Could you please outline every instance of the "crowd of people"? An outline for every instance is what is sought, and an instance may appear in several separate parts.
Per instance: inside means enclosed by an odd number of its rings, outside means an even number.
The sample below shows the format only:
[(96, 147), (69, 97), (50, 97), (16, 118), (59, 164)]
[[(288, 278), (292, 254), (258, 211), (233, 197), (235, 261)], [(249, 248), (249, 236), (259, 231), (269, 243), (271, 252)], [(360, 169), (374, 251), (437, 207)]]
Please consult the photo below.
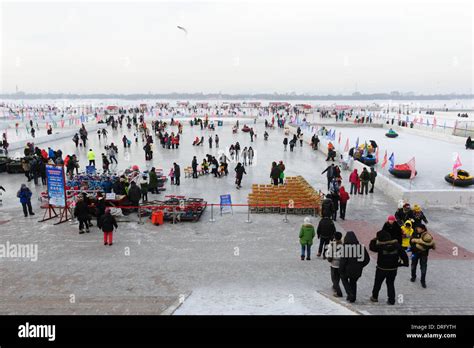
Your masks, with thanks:
[[(412, 208), (409, 203), (403, 201), (394, 215), (388, 216), (387, 220), (369, 243), (369, 250), (377, 254), (376, 269), (370, 302), (378, 302), (379, 293), (384, 280), (387, 287), (387, 304), (392, 305), (396, 303), (395, 281), (399, 267), (409, 267), (411, 262), (411, 273), (410, 282), (416, 282), (418, 265), (420, 265), (421, 276), (420, 281), (423, 288), (427, 288), (426, 279), (429, 251), (435, 249), (436, 245), (426, 226), (428, 222), (420, 206), (416, 205)], [(338, 231), (331, 217), (324, 213), (316, 229), (311, 223), (311, 219), (306, 217), (300, 229), (299, 235), (301, 247), (301, 260), (311, 260), (311, 247), (316, 236), (319, 240), (318, 257), (322, 257), (330, 262), (330, 275), (333, 292), (334, 297), (342, 297), (341, 282), (346, 293), (346, 300), (352, 303), (356, 301), (357, 295), (357, 281), (361, 277), (364, 267), (371, 261), (365, 246), (361, 245), (355, 232), (347, 231), (345, 235)]]

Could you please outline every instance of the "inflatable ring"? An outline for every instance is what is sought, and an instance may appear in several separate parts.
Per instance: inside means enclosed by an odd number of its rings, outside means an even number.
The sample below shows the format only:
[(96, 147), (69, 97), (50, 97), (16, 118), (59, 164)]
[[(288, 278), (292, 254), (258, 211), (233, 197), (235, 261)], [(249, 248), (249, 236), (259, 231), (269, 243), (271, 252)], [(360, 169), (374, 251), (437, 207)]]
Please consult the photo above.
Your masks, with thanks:
[(250, 130), (250, 127), (243, 127), (241, 130), (244, 132), (250, 132), (251, 128)]
[(445, 176), (445, 180), (449, 183), (455, 186), (462, 187), (466, 187), (474, 184), (474, 177), (470, 175), (469, 174), (468, 172), (463, 170), (459, 170), (458, 173), (456, 180), (454, 180), (454, 177), (452, 173), (449, 174)]
[(371, 166), (376, 164), (376, 158), (374, 157), (365, 157), (363, 156), (357, 159), (357, 160), (364, 164), (368, 166)]
[(466, 149), (474, 149), (474, 142), (469, 145), (471, 146), (467, 146)]
[[(401, 167), (403, 168), (397, 168), (397, 166), (388, 170), (394, 176), (398, 178), (405, 179), (409, 179), (411, 175), (411, 171), (412, 170)], [(417, 175), (417, 171), (415, 171), (415, 176)], [(403, 165), (397, 165), (400, 166), (405, 166)]]
[(389, 132), (385, 134), (385, 136), (390, 138), (394, 138), (398, 137), (398, 134), (396, 133), (391, 133)]

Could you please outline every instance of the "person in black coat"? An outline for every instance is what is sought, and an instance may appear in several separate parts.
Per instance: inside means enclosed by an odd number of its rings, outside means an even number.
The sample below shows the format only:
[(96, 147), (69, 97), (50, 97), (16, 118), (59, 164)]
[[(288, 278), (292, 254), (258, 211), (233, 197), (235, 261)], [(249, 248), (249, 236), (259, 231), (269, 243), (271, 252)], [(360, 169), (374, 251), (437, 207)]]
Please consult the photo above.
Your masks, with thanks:
[(87, 217), (88, 219), (88, 223), (89, 227), (93, 227), (91, 213), (95, 213), (95, 210), (90, 208), (91, 206), (91, 201), (86, 192), (82, 192), (83, 200), (87, 207), (88, 213)]
[(78, 219), (79, 223), (79, 234), (83, 234), (84, 232), (84, 227), (86, 228), (85, 232), (89, 233), (89, 226), (88, 219), (89, 221), (88, 214), (88, 206), (86, 202), (84, 200), (83, 195), (79, 195), (77, 196), (78, 202), (77, 200), (76, 205), (74, 211), (74, 216)]
[(396, 219), (399, 226), (403, 226), (406, 221), (414, 218), (412, 209), (411, 208), (409, 203), (405, 203), (402, 208), (400, 208), (396, 211), (395, 216)]
[(369, 191), (369, 193), (373, 193), (374, 192), (374, 188), (375, 182), (377, 175), (377, 173), (373, 167), (371, 167), (370, 170), (369, 177), (369, 181), (371, 185), (371, 187)]
[(328, 198), (332, 200), (333, 205), (332, 214), (331, 218), (332, 218), (335, 222), (337, 218), (337, 214), (339, 207), (339, 195), (336, 191), (332, 190), (330, 194), (326, 195), (326, 198)]
[(245, 170), (245, 167), (239, 162), (235, 168), (236, 176), (236, 188), (239, 189), (242, 187), (241, 184), (243, 176), (243, 174), (247, 174)]
[[(132, 206), (138, 206), (141, 198), (141, 191), (136, 182), (132, 181), (130, 187), (128, 191), (128, 198)], [(135, 210), (138, 208), (132, 208)]]
[(192, 162), (192, 168), (193, 172), (192, 177), (194, 178), (198, 178), (197, 169), (198, 165), (196, 156), (194, 156)]
[(361, 275), (363, 269), (370, 261), (370, 257), (365, 247), (360, 244), (354, 232), (349, 230), (344, 237), (343, 248), (343, 254), (340, 260), (339, 270), (344, 288), (347, 294), (347, 300), (352, 303), (356, 301), (357, 289), (357, 282)]
[(323, 254), (323, 259), (326, 259), (326, 247), (330, 242), (333, 238), (336, 231), (335, 225), (332, 220), (328, 217), (323, 217), (320, 221), (317, 228), (317, 238), (320, 240), (318, 252), (317, 256), (319, 257)]
[(401, 228), (397, 222), (395, 216), (391, 215), (390, 215), (387, 220), (384, 224), (382, 228), (382, 230), (389, 232), (391, 239), (396, 239), (401, 246), (402, 240), (402, 233)]
[(40, 172), (42, 183), (43, 185), (47, 185), (46, 165), (46, 163), (42, 160), (40, 160)]
[(273, 185), (278, 186), (281, 172), (279, 167), (276, 162), (272, 162), (272, 166), (271, 170), (270, 177), (272, 180)]
[(323, 200), (322, 202), (322, 206), (321, 211), (322, 217), (327, 217), (332, 218), (332, 217), (334, 213), (334, 205), (331, 197), (329, 193)]
[(377, 237), (371, 240), (369, 246), (370, 250), (378, 253), (376, 270), (374, 284), (370, 300), (373, 302), (378, 302), (378, 298), (379, 292), (384, 281), (386, 281), (388, 298), (387, 302), (390, 306), (395, 304), (395, 288), (394, 284), (397, 273), (398, 267), (403, 266), (408, 267), (409, 261), (406, 253), (396, 239), (392, 239), (389, 232), (384, 230), (382, 230), (377, 233)]
[(101, 219), (102, 217), (105, 213), (106, 207), (105, 200), (102, 194), (102, 193), (99, 192), (97, 195), (96, 211), (97, 223), (98, 228), (102, 228), (100, 224), (101, 224)]
[(113, 192), (117, 195), (122, 195), (126, 194), (125, 187), (124, 179), (118, 178), (117, 177), (112, 186), (112, 188)]
[(174, 173), (175, 185), (178, 186), (180, 185), (180, 178), (181, 174), (180, 167), (177, 163), (173, 163), (174, 169)]
[(104, 215), (102, 216), (100, 221), (100, 225), (104, 234), (104, 245), (110, 245), (110, 247), (113, 243), (113, 230), (118, 228), (118, 225), (115, 218), (111, 215), (110, 210), (110, 208), (106, 208)]
[(322, 174), (326, 173), (327, 177), (327, 190), (331, 189), (330, 188), (330, 184), (332, 180), (335, 176), (335, 166), (336, 165), (332, 164), (326, 168), (321, 174)]

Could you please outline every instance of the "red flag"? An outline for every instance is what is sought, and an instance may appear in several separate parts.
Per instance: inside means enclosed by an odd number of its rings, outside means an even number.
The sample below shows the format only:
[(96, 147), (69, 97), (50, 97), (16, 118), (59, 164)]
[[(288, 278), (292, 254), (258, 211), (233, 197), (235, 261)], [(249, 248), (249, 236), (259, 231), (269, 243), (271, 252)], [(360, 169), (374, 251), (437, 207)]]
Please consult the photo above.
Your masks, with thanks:
[(453, 166), (453, 175), (455, 180), (457, 179), (457, 175), (458, 169), (459, 168), (463, 165), (462, 164), (460, 160), (459, 154), (458, 154)]
[(436, 116), (435, 118), (434, 116), (433, 124), (433, 128), (435, 128), (437, 124)]
[(346, 144), (344, 150), (344, 152), (348, 152), (349, 150), (349, 138), (347, 138)]
[(377, 147), (376, 150), (376, 163), (380, 162), (379, 161), (379, 147)]
[(386, 149), (383, 160), (381, 167), (382, 166), (383, 169), (386, 165), (388, 161), (387, 156), (387, 151)]
[(414, 156), (410, 161), (407, 162), (407, 164), (409, 167), (411, 171), (410, 180), (414, 178), (416, 174), (416, 170), (415, 165), (416, 167), (415, 158)]

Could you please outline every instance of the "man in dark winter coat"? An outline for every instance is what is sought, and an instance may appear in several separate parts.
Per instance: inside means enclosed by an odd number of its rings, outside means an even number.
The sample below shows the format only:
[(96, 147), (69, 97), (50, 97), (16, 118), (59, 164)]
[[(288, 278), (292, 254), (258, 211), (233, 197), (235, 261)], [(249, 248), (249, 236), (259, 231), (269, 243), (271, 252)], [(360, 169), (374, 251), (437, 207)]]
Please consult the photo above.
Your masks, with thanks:
[(245, 167), (239, 162), (235, 168), (234, 170), (236, 173), (236, 188), (239, 189), (242, 187), (241, 184), (243, 176), (243, 174), (247, 174), (245, 170)]
[(116, 179), (112, 186), (113, 192), (117, 195), (122, 195), (126, 194), (125, 187), (124, 179), (118, 178), (116, 178)]
[(85, 232), (89, 233), (89, 222), (88, 224), (89, 216), (88, 206), (87, 204), (84, 200), (83, 195), (79, 195), (77, 196), (78, 202), (77, 200), (76, 205), (74, 211), (74, 216), (78, 219), (79, 223), (79, 234), (83, 234), (84, 232), (84, 226), (86, 230)]
[[(128, 192), (128, 198), (132, 206), (138, 206), (141, 198), (141, 191), (136, 182), (132, 181)], [(134, 210), (138, 208), (133, 208)]]
[(177, 163), (173, 163), (174, 169), (174, 173), (175, 185), (178, 186), (180, 185), (180, 178), (181, 174), (180, 167)]
[(368, 184), (370, 180), (370, 173), (368, 172), (366, 167), (364, 167), (362, 172), (360, 175), (361, 185), (361, 189), (360, 194), (364, 194), (364, 190), (365, 190), (365, 194), (368, 194)]
[(387, 220), (384, 224), (382, 228), (382, 230), (388, 231), (392, 239), (396, 239), (401, 246), (402, 240), (402, 233), (401, 228), (396, 221), (396, 220), (395, 216), (391, 215), (390, 215)]
[(196, 156), (194, 156), (192, 162), (192, 172), (193, 170), (192, 177), (194, 178), (198, 178), (197, 170), (198, 164)]
[(101, 219), (104, 214), (105, 214), (106, 206), (105, 200), (102, 194), (102, 193), (99, 192), (97, 195), (96, 212), (97, 220), (97, 224), (98, 228), (101, 228)]
[(281, 174), (280, 168), (275, 161), (274, 163), (273, 161), (270, 176), (270, 177), (272, 180), (273, 185), (277, 186), (279, 183), (280, 174)]
[(317, 256), (320, 257), (322, 253), (324, 260), (326, 257), (326, 248), (329, 243), (333, 238), (336, 231), (335, 225), (332, 220), (328, 217), (323, 217), (320, 221), (317, 228), (317, 238), (320, 239), (319, 247)]
[(370, 300), (373, 302), (378, 302), (378, 295), (384, 280), (386, 281), (388, 298), (387, 302), (390, 306), (395, 304), (395, 288), (394, 284), (397, 272), (399, 266), (403, 266), (408, 267), (409, 261), (406, 253), (396, 239), (392, 239), (389, 232), (384, 230), (382, 230), (377, 233), (377, 237), (371, 240), (369, 246), (370, 250), (378, 253), (376, 271), (374, 284)]
[(371, 167), (370, 170), (369, 176), (369, 180), (371, 184), (371, 187), (369, 193), (373, 193), (374, 189), (375, 181), (377, 176), (377, 172), (375, 171), (373, 167)]
[[(349, 230), (344, 237), (343, 248), (343, 254), (340, 260), (339, 270), (344, 288), (347, 294), (347, 300), (352, 303), (356, 301), (357, 289), (357, 282), (361, 275), (363, 269), (370, 261), (370, 257), (365, 247), (360, 244), (354, 232)], [(353, 252), (355, 248), (355, 252), (348, 253), (349, 247)]]
[(321, 211), (322, 217), (327, 217), (332, 218), (334, 213), (334, 205), (332, 199), (332, 198), (329, 193), (323, 200), (322, 202), (322, 206)]
[(409, 203), (405, 203), (402, 208), (400, 208), (396, 211), (395, 216), (399, 226), (403, 226), (406, 221), (414, 218), (413, 213), (412, 211)]
[(332, 214), (331, 218), (335, 221), (337, 220), (337, 214), (339, 207), (339, 194), (335, 191), (334, 190), (329, 193), (331, 194), (326, 195), (326, 198), (330, 198), (332, 200), (333, 206)]
[(330, 184), (332, 180), (335, 176), (335, 168), (334, 164), (332, 164), (326, 168), (321, 174), (322, 174), (326, 173), (327, 177), (327, 186), (328, 192), (330, 188)]

